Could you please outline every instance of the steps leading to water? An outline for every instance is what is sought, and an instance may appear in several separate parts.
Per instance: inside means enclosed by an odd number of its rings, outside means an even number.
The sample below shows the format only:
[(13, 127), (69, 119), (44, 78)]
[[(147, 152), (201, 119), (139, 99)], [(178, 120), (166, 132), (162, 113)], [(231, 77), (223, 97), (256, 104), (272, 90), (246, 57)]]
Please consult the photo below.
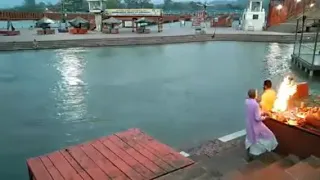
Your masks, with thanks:
[(273, 152), (265, 153), (255, 158), (251, 161), (246, 160), (246, 151), (243, 145), (243, 140), (235, 146), (229, 146), (229, 148), (222, 150), (218, 153), (216, 155), (210, 156), (202, 154), (200, 155), (191, 155), (189, 158), (193, 159), (197, 163), (187, 168), (159, 178), (158, 180), (298, 180), (320, 180), (320, 159), (311, 155), (308, 159), (299, 159), (296, 155), (291, 155), (284, 157)]
[[(299, 14), (290, 18), (284, 23), (282, 23), (278, 25), (272, 26), (267, 29), (268, 31), (279, 32), (294, 33), (296, 32), (296, 28), (297, 18), (301, 18), (302, 17), (302, 13)], [(305, 16), (307, 16), (307, 18), (314, 19), (320, 19), (320, 9), (316, 8), (313, 8), (305, 12)], [(314, 21), (307, 20), (305, 23), (305, 27), (309, 26), (313, 26), (311, 25), (314, 24)], [(298, 28), (298, 31), (299, 33), (302, 29), (302, 23), (301, 21)], [(306, 30), (305, 28), (304, 30)]]

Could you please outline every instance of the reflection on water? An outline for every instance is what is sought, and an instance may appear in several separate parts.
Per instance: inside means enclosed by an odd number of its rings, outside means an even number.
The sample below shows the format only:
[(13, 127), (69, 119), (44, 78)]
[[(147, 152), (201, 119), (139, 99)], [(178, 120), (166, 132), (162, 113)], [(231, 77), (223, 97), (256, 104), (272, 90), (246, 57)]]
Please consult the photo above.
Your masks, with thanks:
[(282, 76), (290, 72), (290, 57), (293, 51), (293, 45), (289, 44), (270, 43), (267, 47), (267, 53), (265, 59), (266, 66), (265, 69), (266, 73), (267, 71), (267, 77), (268, 75), (270, 79), (271, 78), (275, 76)]
[[(57, 102), (57, 106), (59, 114), (57, 116), (58, 119), (63, 120), (67, 123), (78, 123), (86, 120), (87, 112), (87, 107), (85, 101), (85, 97), (88, 92), (85, 82), (82, 79), (82, 74), (86, 64), (86, 61), (81, 54), (87, 51), (79, 48), (77, 49), (73, 49), (57, 50), (56, 54), (57, 60), (55, 67), (61, 75), (61, 80), (58, 82), (53, 90), (53, 92)], [(68, 136), (72, 135), (72, 128), (66, 135)]]
[(310, 92), (313, 93), (320, 93), (319, 77), (317, 77), (309, 78), (307, 73), (304, 72), (291, 64), (291, 55), (293, 52), (294, 45), (292, 44), (288, 44), (270, 43), (267, 47), (267, 52), (265, 58), (265, 65), (264, 69), (266, 76), (266, 78), (273, 80), (276, 87), (277, 89), (279, 85), (279, 83), (283, 80), (283, 76), (290, 75), (296, 78), (298, 82), (303, 82), (305, 81), (309, 82), (309, 86), (311, 87)]

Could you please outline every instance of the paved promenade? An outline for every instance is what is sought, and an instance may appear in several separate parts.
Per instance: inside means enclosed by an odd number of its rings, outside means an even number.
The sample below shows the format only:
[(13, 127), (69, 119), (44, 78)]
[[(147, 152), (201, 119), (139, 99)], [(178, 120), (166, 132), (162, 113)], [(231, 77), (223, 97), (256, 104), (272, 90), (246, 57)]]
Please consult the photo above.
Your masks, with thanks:
[[(121, 29), (119, 34), (105, 34), (98, 32), (89, 32), (88, 34), (80, 35), (74, 35), (67, 33), (60, 33), (56, 32), (56, 34), (50, 35), (37, 35), (36, 30), (20, 29), (21, 35), (19, 36), (0, 36), (0, 42), (21, 42), (32, 41), (35, 39), (38, 41), (52, 41), (63, 40), (86, 39), (90, 39), (113, 38), (120, 38), (139, 37), (143, 37), (176, 36), (191, 35), (195, 35), (195, 29), (190, 27), (186, 27), (176, 28), (165, 27), (162, 33), (157, 32), (156, 28), (151, 28), (151, 34), (142, 34), (132, 33), (130, 29)], [(214, 34), (237, 34), (242, 35), (240, 34), (247, 35), (251, 34), (254, 35), (291, 35), (291, 33), (267, 32), (269, 31), (253, 32), (254, 31), (248, 32), (244, 31), (236, 30), (232, 28), (207, 28), (205, 33), (210, 35)]]
[(22, 50), (35, 49), (33, 43), (34, 38), (38, 43), (38, 49), (54, 49), (58, 48), (81, 47), (117, 46), (132, 45), (146, 45), (159, 44), (182, 43), (194, 42), (217, 41), (238, 41), (261, 42), (293, 43), (295, 36), (291, 33), (284, 33), (264, 31), (257, 32), (236, 30), (235, 28), (206, 28), (206, 34), (201, 35), (195, 33), (195, 29), (188, 22), (185, 27), (180, 27), (179, 23), (164, 24), (163, 32), (159, 33), (157, 31), (157, 27), (151, 27), (151, 34), (142, 34), (132, 33), (130, 29), (120, 29), (120, 34), (104, 34), (100, 32), (89, 32), (88, 34), (80, 35), (74, 35), (67, 33), (57, 33), (53, 35), (37, 35), (36, 30), (20, 29), (22, 35), (18, 36), (0, 36), (0, 51), (15, 50)]

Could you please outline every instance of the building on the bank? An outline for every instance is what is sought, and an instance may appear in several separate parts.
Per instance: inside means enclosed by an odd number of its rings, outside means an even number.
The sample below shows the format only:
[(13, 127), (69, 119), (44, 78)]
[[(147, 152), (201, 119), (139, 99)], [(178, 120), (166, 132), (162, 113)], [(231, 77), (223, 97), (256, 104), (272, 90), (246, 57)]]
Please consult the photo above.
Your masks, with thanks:
[[(292, 63), (309, 74), (309, 76), (313, 76), (316, 71), (320, 71), (320, 44), (318, 41), (320, 40), (319, 36), (320, 26), (320, 19), (306, 18), (308, 17), (304, 16), (302, 17), (297, 19), (296, 29), (295, 40), (294, 48), (292, 56)], [(312, 36), (310, 36), (310, 33), (312, 33)]]
[(132, 28), (132, 32), (136, 31), (138, 27), (138, 25), (136, 21), (142, 18), (143, 18), (158, 26), (158, 32), (162, 32), (163, 30), (163, 10), (161, 9), (106, 9), (104, 13), (104, 18), (108, 18), (113, 17), (117, 19), (122, 21), (122, 27), (125, 28)]
[(123, 27), (132, 28), (132, 32), (134, 32), (137, 27), (137, 23), (135, 21), (141, 18), (145, 18), (149, 20), (158, 25), (158, 32), (162, 32), (163, 28), (162, 23), (163, 25), (163, 13), (162, 9), (107, 9), (106, 4), (106, 0), (87, 0), (89, 7), (89, 12), (94, 14), (95, 16), (96, 31), (102, 31), (102, 22), (103, 18), (108, 18), (113, 17), (122, 21), (122, 25)]
[(246, 31), (250, 30), (251, 31), (262, 31), (264, 28), (266, 23), (265, 22), (266, 17), (265, 11), (262, 7), (263, 1), (261, 0), (250, 0), (248, 4), (248, 6), (244, 11), (240, 21), (241, 21), (241, 29)]
[(106, 0), (87, 0), (89, 7), (89, 12), (94, 14), (95, 15), (95, 19), (96, 29), (97, 31), (101, 31), (102, 21), (102, 17), (103, 13), (106, 8), (105, 4)]

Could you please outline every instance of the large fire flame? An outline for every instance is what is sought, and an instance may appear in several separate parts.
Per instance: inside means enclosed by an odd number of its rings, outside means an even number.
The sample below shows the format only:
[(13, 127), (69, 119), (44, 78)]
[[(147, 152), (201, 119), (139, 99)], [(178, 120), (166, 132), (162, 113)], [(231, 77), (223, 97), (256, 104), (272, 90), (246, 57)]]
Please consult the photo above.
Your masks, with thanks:
[(274, 112), (283, 112), (287, 110), (288, 108), (288, 102), (291, 96), (292, 96), (296, 93), (297, 89), (297, 87), (293, 80), (289, 77), (291, 76), (286, 76), (288, 77), (285, 77), (278, 90), (277, 97), (274, 104), (273, 109)]

